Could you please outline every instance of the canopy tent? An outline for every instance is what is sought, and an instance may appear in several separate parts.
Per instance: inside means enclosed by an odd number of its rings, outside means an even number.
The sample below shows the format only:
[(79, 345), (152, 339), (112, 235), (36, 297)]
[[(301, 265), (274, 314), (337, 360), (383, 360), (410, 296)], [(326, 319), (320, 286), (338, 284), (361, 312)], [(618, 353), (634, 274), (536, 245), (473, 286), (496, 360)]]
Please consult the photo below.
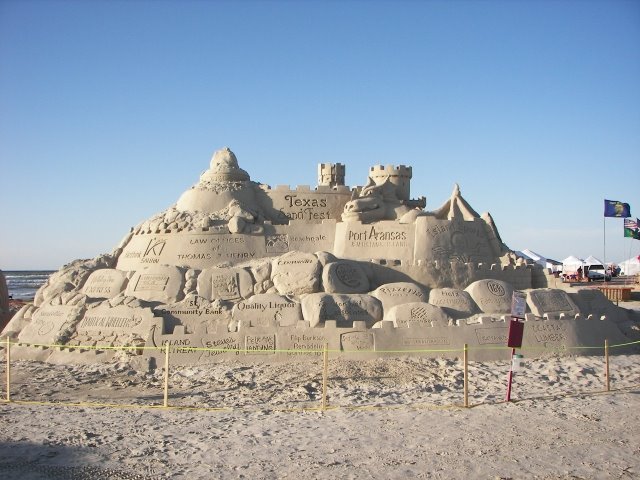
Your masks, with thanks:
[(621, 268), (621, 273), (624, 275), (633, 275), (640, 274), (640, 254), (639, 256), (633, 257), (619, 263), (619, 267)]
[(517, 251), (516, 254), (522, 257), (526, 260), (530, 260), (552, 271), (560, 271), (562, 263), (545, 257), (539, 254), (528, 249), (524, 249), (523, 251)]
[(542, 256), (528, 249), (524, 249), (523, 251), (517, 253), (521, 255), (526, 259), (529, 259), (537, 263), (540, 261), (544, 262), (546, 259)]
[(577, 272), (578, 268), (583, 268), (584, 264), (583, 260), (577, 257), (573, 256), (569, 256), (562, 261), (562, 270), (565, 274), (568, 273), (573, 273)]
[(546, 260), (547, 264), (547, 268), (551, 269), (552, 272), (561, 272), (563, 266), (562, 262), (547, 258)]
[(604, 265), (604, 262), (601, 260), (591, 255), (584, 260), (584, 264), (587, 266), (596, 265)]

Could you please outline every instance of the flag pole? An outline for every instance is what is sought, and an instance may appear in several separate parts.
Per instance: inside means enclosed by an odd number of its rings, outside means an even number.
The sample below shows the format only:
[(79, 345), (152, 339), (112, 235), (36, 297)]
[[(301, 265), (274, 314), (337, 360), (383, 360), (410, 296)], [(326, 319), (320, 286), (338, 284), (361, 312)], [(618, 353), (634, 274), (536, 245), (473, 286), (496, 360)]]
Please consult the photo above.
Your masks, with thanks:
[(604, 231), (603, 238), (603, 260), (605, 271), (604, 270), (605, 275), (604, 280), (606, 283), (606, 273), (607, 269), (606, 258), (606, 217), (607, 216), (603, 217), (603, 233)]

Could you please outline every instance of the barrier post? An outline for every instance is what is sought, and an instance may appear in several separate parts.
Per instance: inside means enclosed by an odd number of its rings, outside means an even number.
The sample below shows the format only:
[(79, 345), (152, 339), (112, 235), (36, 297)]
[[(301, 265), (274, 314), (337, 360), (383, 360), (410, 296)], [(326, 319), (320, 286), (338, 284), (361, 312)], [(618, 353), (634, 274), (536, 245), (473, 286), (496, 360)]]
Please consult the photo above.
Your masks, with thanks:
[(169, 341), (165, 346), (165, 360), (164, 383), (164, 400), (163, 407), (168, 408), (168, 392), (169, 370)]
[(465, 343), (464, 346), (463, 356), (464, 366), (464, 407), (467, 408), (469, 407), (468, 398), (468, 344)]
[(323, 352), (323, 372), (322, 395), (322, 411), (326, 410), (327, 406), (327, 391), (328, 369), (328, 343), (325, 342)]
[(605, 339), (605, 373), (606, 391), (609, 392), (610, 390), (610, 380), (609, 359), (609, 346), (608, 339)]
[(11, 374), (10, 370), (11, 358), (11, 344), (10, 339), (8, 334), (6, 340), (6, 401), (9, 402), (11, 401), (10, 390)]

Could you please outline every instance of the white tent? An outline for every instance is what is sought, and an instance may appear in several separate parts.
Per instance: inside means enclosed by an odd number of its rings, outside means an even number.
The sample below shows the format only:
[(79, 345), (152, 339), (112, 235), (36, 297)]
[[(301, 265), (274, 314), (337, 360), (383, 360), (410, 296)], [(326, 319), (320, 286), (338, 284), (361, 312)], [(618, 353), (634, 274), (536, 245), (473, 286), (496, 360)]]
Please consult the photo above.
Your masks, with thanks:
[(562, 261), (562, 272), (566, 274), (572, 274), (577, 272), (578, 268), (583, 268), (584, 264), (583, 260), (577, 257), (573, 256), (569, 256)]
[(561, 272), (563, 264), (562, 263), (552, 259), (547, 258), (546, 262), (547, 264), (547, 268), (551, 269), (552, 272)]
[(591, 255), (584, 260), (584, 264), (587, 266), (596, 265), (604, 265), (604, 263), (599, 259)]
[(619, 263), (619, 267), (621, 268), (621, 273), (624, 275), (633, 275), (640, 274), (640, 254), (639, 256), (633, 257), (624, 261)]
[(561, 263), (554, 260), (549, 259), (539, 254), (528, 249), (524, 249), (523, 251), (518, 251), (514, 252), (519, 256), (522, 257), (526, 260), (530, 260), (552, 271), (557, 271), (561, 270)]
[(524, 249), (522, 252), (518, 252), (537, 263), (539, 263), (543, 265), (546, 263), (546, 259), (542, 256), (528, 249)]

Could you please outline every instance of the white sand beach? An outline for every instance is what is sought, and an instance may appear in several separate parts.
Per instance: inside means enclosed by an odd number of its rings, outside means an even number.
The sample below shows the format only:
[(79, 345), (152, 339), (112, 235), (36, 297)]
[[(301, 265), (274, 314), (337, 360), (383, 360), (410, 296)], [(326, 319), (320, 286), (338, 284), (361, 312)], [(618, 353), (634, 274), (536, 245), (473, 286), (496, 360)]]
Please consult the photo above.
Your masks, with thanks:
[[(327, 411), (305, 410), (321, 407), (322, 363), (177, 367), (170, 374), (169, 406), (190, 408), (157, 408), (163, 404), (163, 371), (137, 372), (124, 363), (83, 366), (60, 366), (27, 361), (12, 362), (11, 404), (0, 404), (0, 475), (3, 479), (96, 478), (125, 479), (177, 478), (265, 478), (350, 478), (517, 479), (637, 478), (640, 473), (640, 445), (636, 429), (640, 422), (640, 355), (613, 355), (610, 362), (611, 392), (605, 392), (604, 361), (602, 356), (526, 359), (525, 368), (514, 375), (512, 403), (504, 403), (509, 361), (469, 364), (469, 408), (463, 408), (463, 363), (452, 359), (391, 358), (362, 362), (330, 361)], [(22, 401), (114, 403), (120, 406), (110, 407), (29, 404)]]

